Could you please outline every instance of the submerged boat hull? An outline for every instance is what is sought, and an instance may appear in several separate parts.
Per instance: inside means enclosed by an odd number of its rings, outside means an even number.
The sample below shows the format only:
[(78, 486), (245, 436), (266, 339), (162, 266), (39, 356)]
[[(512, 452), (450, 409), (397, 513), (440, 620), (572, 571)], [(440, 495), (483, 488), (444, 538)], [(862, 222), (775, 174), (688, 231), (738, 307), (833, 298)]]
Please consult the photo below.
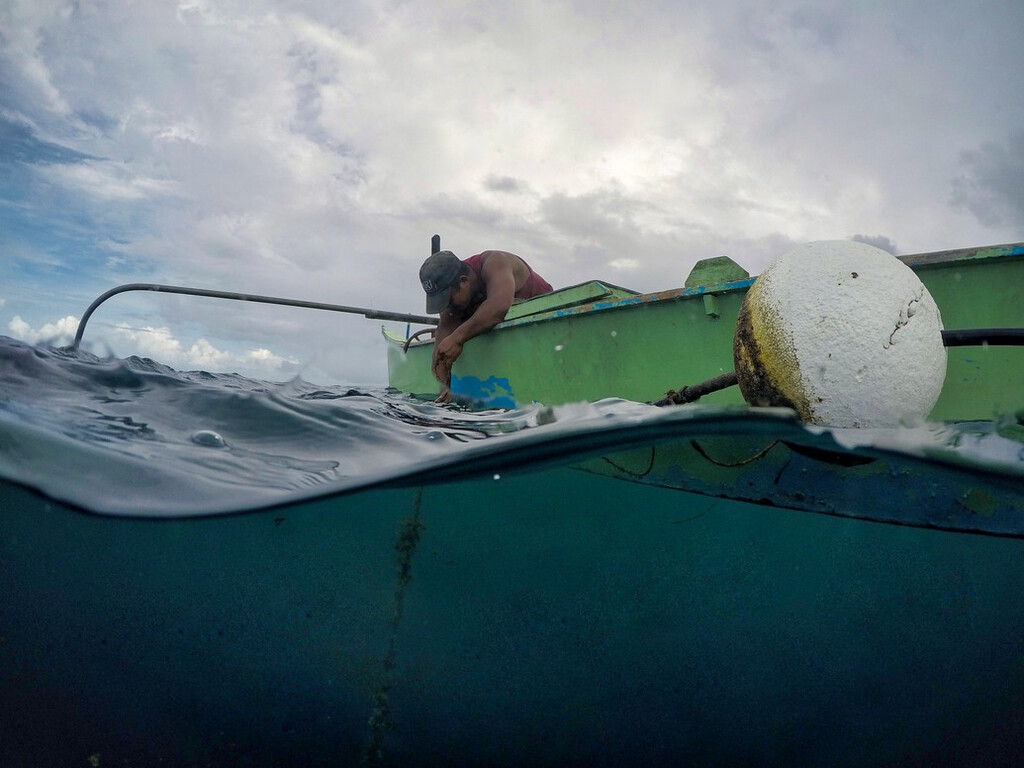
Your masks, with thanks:
[(1015, 765), (1024, 755), (1024, 540), (902, 527), (768, 507), (630, 483), (571, 469), (554, 469), (421, 487), (384, 488), (242, 515), (158, 520), (101, 517), (68, 509), (7, 483), (0, 484), (0, 590), (0, 757), (5, 764), (73, 765), (95, 756), (104, 765), (500, 765), (745, 764), (772, 765)]
[[(514, 307), (510, 319), (490, 333), (471, 340), (453, 370), (453, 392), (484, 407), (514, 407), (535, 402), (551, 405), (616, 397), (643, 402), (660, 399), (666, 391), (705, 381), (733, 369), (732, 342), (736, 318), (750, 279), (738, 280), (642, 295), (602, 290), (604, 283), (585, 284)], [(902, 257), (915, 271), (933, 295), (948, 329), (1024, 326), (1018, 286), (1024, 285), (1024, 244)], [(1019, 347), (950, 347), (945, 385), (930, 418), (938, 420), (990, 419), (1022, 407), (1021, 384), (1024, 379), (1024, 351)], [(385, 329), (390, 386), (398, 390), (424, 396), (436, 395), (438, 388), (430, 373), (432, 341), (408, 342)], [(714, 404), (743, 403), (737, 388), (708, 395), (701, 401)], [(589, 290), (594, 299), (581, 301), (579, 292)], [(533, 312), (531, 302), (541, 302)]]

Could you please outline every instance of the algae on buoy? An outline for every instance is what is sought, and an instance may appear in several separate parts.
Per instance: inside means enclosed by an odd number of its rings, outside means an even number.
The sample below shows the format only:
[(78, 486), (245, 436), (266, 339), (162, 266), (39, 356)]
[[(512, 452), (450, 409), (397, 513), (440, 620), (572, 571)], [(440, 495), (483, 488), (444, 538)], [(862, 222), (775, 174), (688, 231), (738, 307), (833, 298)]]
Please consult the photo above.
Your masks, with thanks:
[(946, 358), (940, 313), (927, 289), (911, 269), (889, 253), (863, 243), (848, 241), (823, 241), (800, 246), (776, 260), (754, 281), (741, 306), (734, 337), (734, 359), (738, 383), (745, 400), (752, 405), (792, 407), (804, 422), (840, 427), (893, 426), (926, 418), (940, 395), (945, 376)]

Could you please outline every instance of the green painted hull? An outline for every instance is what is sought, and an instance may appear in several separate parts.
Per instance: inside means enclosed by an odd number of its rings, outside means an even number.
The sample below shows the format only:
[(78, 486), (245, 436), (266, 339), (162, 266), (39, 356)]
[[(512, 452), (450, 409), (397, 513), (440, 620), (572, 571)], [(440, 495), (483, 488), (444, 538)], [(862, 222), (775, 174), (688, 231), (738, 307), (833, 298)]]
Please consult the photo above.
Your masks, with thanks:
[[(537, 402), (551, 405), (613, 397), (645, 402), (662, 397), (666, 391), (701, 382), (733, 369), (732, 336), (739, 309), (751, 278), (640, 295), (600, 283), (587, 283), (515, 306), (506, 321), (491, 332), (469, 342), (453, 371), (453, 392), (487, 407), (511, 407)], [(1010, 245), (900, 257), (917, 272), (936, 300), (947, 329), (1024, 326), (1019, 294), (1024, 281), (1024, 244)], [(1024, 407), (1024, 349), (1013, 347), (950, 347), (945, 388), (931, 415), (936, 420), (991, 419)], [(430, 372), (432, 341), (407, 341), (385, 329), (390, 387), (421, 396), (437, 395), (438, 387)], [(742, 404), (739, 390), (733, 388), (704, 397), (703, 403)]]

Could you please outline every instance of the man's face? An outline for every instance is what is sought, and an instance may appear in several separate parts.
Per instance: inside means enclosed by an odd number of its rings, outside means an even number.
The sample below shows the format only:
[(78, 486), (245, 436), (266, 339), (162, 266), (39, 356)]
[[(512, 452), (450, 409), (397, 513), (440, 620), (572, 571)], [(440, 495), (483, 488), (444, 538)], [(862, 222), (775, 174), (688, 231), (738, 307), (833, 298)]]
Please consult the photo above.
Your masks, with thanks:
[(468, 308), (473, 297), (472, 285), (469, 276), (463, 274), (451, 289), (449, 304), (449, 309), (462, 310)]

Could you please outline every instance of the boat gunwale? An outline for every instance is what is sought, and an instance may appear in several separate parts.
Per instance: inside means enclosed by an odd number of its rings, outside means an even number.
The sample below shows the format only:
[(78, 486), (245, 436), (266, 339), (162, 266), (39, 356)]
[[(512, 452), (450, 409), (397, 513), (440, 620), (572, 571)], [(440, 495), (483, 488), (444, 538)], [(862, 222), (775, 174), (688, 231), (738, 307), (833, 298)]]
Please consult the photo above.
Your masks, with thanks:
[[(571, 317), (661, 302), (692, 299), (711, 294), (725, 294), (746, 291), (756, 278), (747, 278), (741, 280), (688, 288), (678, 288), (648, 293), (641, 293), (620, 299), (604, 300), (570, 306), (559, 307), (506, 321), (495, 326), (494, 331)], [(386, 339), (400, 346), (405, 346), (405, 340), (382, 325), (382, 330)], [(409, 347), (429, 345), (434, 342), (430, 340), (414, 340)]]
[(986, 262), (1008, 260), (1014, 260), (1024, 257), (1024, 242), (1002, 244), (977, 247), (902, 255), (896, 257), (901, 261), (915, 270), (923, 268), (947, 267), (959, 264), (970, 264), (982, 261)]

